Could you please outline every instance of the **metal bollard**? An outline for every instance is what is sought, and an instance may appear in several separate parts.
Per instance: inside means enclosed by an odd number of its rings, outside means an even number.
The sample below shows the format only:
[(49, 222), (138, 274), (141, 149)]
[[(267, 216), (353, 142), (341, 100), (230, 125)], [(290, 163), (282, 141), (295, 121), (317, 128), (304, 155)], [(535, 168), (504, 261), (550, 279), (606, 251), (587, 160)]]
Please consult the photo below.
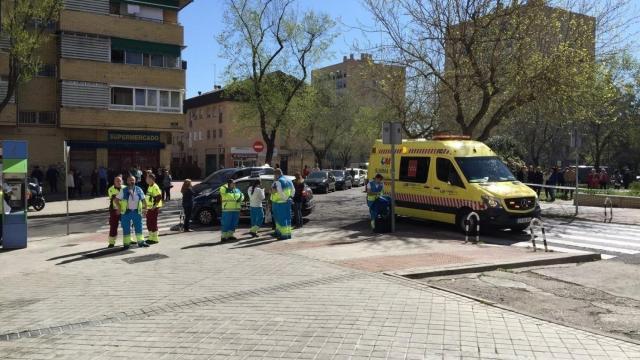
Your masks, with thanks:
[(529, 230), (530, 228), (531, 239), (534, 252), (538, 251), (537, 250), (535, 240), (535, 233), (534, 228), (538, 228), (541, 230), (543, 241), (545, 252), (548, 252), (547, 242), (546, 238), (546, 234), (544, 224), (539, 218), (533, 218), (530, 223)]
[(478, 214), (474, 212), (470, 212), (467, 216), (465, 220), (465, 243), (469, 242), (468, 241), (469, 235), (470, 219), (473, 217), (477, 218), (476, 219), (476, 237), (475, 242), (476, 244), (480, 242), (479, 238), (480, 234), (480, 218)]
[[(604, 222), (607, 223), (607, 222), (611, 223), (613, 218), (613, 207), (612, 200), (608, 197), (607, 197), (604, 202)], [(609, 217), (607, 217), (607, 208), (609, 208)]]

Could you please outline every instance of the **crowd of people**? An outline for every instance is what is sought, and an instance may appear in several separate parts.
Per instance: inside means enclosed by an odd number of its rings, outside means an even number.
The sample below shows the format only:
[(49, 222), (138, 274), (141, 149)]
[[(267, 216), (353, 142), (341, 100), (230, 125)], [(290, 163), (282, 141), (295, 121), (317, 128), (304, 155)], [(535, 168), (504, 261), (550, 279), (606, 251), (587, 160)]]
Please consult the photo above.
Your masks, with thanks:
[[(575, 190), (567, 188), (575, 188), (576, 184), (576, 166), (563, 168), (555, 166), (544, 169), (539, 166), (528, 165), (521, 168), (515, 173), (517, 180), (525, 183), (532, 184), (532, 187), (537, 193), (539, 197), (544, 189), (546, 200), (553, 201), (556, 199), (556, 195), (561, 195), (567, 199), (572, 199)], [(610, 176), (604, 168), (600, 169), (592, 168), (585, 179), (581, 178), (580, 181), (586, 181), (586, 184), (589, 189), (606, 189), (610, 188), (619, 189), (623, 188), (628, 189), (633, 179), (631, 172), (627, 169), (620, 171), (617, 170)], [(566, 190), (561, 188), (566, 186)]]

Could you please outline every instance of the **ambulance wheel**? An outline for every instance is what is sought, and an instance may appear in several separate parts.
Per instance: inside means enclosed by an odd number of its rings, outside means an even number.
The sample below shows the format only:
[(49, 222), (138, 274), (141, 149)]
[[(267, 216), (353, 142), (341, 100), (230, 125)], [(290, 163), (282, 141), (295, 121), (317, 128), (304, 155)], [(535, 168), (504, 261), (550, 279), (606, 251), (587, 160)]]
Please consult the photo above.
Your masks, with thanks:
[[(461, 233), (465, 234), (466, 232), (466, 228), (465, 221), (467, 217), (471, 211), (471, 209), (462, 209), (458, 214), (456, 220), (456, 224), (459, 229)], [(469, 229), (469, 235), (476, 235), (476, 226), (477, 226), (475, 217), (470, 218)]]

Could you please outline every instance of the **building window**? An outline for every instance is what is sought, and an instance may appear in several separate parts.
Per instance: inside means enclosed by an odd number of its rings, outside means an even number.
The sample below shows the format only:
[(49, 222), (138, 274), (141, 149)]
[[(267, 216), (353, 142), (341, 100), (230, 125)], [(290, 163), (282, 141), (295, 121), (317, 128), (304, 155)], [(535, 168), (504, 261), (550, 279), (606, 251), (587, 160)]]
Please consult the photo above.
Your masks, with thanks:
[(162, 90), (155, 89), (137, 88), (113, 87), (111, 90), (111, 109), (160, 112), (168, 112), (177, 113), (181, 112), (182, 95), (180, 91)]
[(111, 62), (114, 63), (124, 63), (125, 61), (125, 52), (122, 50), (112, 49), (111, 52)]
[(111, 100), (112, 105), (120, 105), (133, 106), (133, 89), (128, 88), (113, 87), (111, 93), (112, 102)]
[(212, 138), (215, 139), (216, 139), (217, 135), (217, 133), (215, 129), (213, 130), (212, 131)]
[(223, 137), (223, 131), (224, 130), (220, 129), (218, 131), (218, 137), (221, 138)]
[(161, 55), (155, 54), (151, 54), (151, 66), (154, 67), (164, 67), (164, 57)]
[(138, 65), (142, 65), (143, 63), (143, 54), (138, 52), (135, 52), (125, 51), (125, 60), (126, 64)]
[(219, 116), (219, 124), (222, 124), (223, 122), (223, 115), (222, 111), (219, 111), (218, 118)]
[(18, 125), (32, 125), (51, 126), (55, 126), (57, 122), (57, 112), (32, 112), (26, 111), (24, 112), (20, 111), (18, 117)]
[(56, 75), (56, 65), (52, 64), (44, 64), (39, 70), (37, 74), (38, 77), (55, 77)]
[(207, 140), (210, 140), (211, 138), (211, 130), (207, 130)]

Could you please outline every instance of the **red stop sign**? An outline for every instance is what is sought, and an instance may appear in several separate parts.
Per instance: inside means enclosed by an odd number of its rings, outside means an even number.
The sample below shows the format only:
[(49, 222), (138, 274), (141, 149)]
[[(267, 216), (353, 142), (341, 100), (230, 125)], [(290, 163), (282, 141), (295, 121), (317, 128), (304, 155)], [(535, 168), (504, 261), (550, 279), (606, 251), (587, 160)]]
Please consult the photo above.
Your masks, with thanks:
[(253, 150), (258, 153), (262, 152), (264, 149), (264, 144), (260, 141), (256, 141), (253, 145)]

